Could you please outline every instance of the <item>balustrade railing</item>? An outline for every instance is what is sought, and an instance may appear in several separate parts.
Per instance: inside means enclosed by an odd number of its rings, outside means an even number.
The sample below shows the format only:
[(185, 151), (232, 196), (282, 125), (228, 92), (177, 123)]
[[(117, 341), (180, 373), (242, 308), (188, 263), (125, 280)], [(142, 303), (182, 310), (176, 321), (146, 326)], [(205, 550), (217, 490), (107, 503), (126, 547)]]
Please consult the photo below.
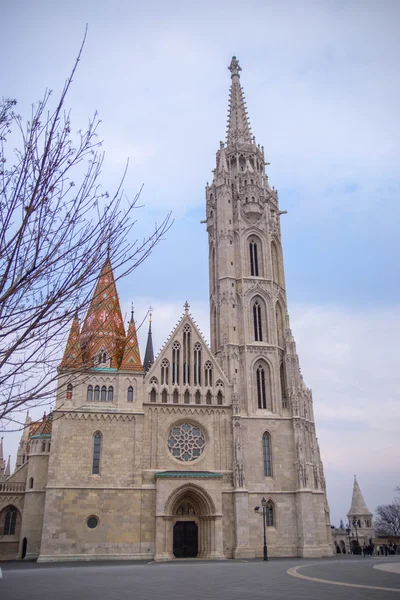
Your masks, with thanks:
[(3, 492), (24, 492), (25, 490), (25, 483), (23, 482), (0, 482), (0, 493)]

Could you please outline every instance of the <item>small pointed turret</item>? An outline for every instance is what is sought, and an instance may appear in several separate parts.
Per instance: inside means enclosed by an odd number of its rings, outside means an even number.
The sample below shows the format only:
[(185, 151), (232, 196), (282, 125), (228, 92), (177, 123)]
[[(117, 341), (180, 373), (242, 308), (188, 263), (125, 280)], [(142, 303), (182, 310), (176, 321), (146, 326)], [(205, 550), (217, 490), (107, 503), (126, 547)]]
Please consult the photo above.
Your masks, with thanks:
[(72, 322), (70, 331), (67, 343), (65, 349), (64, 353), (63, 358), (59, 366), (61, 368), (78, 368), (83, 366), (82, 354), (81, 349), (80, 329), (78, 316), (76, 314)]
[(367, 507), (360, 488), (355, 475), (354, 474), (354, 479), (352, 500), (350, 509), (347, 515), (350, 521), (355, 517), (363, 516), (368, 515), (372, 515)]
[(5, 471), (5, 478), (11, 477), (10, 476), (11, 474), (10, 459), (11, 458), (9, 454), (7, 464)]
[(3, 437), (1, 437), (0, 440), (0, 481), (2, 481), (5, 469), (5, 461), (3, 457)]
[(245, 143), (252, 144), (252, 139), (250, 125), (248, 120), (243, 90), (240, 84), (240, 77), (239, 72), (242, 70), (236, 57), (233, 55), (229, 69), (231, 73), (232, 82), (230, 90), (230, 98), (228, 116), (227, 145), (233, 145), (239, 143)]
[(100, 275), (82, 327), (81, 336), (83, 351), (83, 361), (87, 364), (93, 363), (94, 367), (109, 368), (119, 368), (123, 356), (126, 343), (126, 337), (120, 305), (110, 260), (107, 258)]
[(26, 461), (28, 457), (29, 451), (28, 443), (29, 439), (30, 427), (32, 423), (32, 419), (29, 416), (29, 410), (26, 415), (25, 423), (22, 432), (17, 453), (16, 463), (15, 470), (21, 467)]
[(154, 361), (154, 356), (152, 336), (152, 310), (150, 306), (149, 313), (149, 327), (145, 355), (143, 364), (145, 372), (148, 372), (150, 368)]
[(141, 362), (140, 352), (138, 342), (135, 322), (134, 319), (133, 307), (132, 306), (131, 317), (124, 352), (122, 360), (120, 367), (121, 370), (136, 371), (143, 372), (143, 366)]

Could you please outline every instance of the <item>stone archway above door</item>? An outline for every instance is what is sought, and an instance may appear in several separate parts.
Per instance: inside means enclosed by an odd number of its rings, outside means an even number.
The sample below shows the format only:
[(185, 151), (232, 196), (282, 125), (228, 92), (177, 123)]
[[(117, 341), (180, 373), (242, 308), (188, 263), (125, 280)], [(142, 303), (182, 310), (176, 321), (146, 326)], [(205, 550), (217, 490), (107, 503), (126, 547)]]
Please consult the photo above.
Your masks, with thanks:
[[(197, 529), (197, 538), (198, 550), (196, 555), (192, 547), (190, 552), (200, 558), (225, 558), (223, 551), (222, 526), (222, 500), (221, 483), (223, 475), (219, 473), (197, 472), (172, 472), (156, 473), (156, 560), (169, 560), (174, 558), (174, 540), (177, 545), (177, 535), (183, 539), (180, 543), (186, 546), (187, 539), (191, 538), (191, 545)], [(180, 522), (194, 523), (192, 525), (175, 525)], [(188, 551), (185, 547), (184, 553)]]

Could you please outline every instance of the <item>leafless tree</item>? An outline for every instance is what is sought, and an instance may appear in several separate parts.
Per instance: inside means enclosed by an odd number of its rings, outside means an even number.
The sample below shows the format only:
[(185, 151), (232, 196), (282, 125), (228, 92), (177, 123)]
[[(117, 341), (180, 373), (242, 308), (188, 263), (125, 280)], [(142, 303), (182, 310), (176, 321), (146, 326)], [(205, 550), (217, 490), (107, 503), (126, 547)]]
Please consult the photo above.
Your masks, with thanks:
[[(104, 191), (99, 182), (104, 156), (98, 136), (99, 120), (97, 113), (90, 119), (86, 128), (74, 134), (65, 102), (82, 53), (83, 43), (73, 69), (55, 106), (51, 110), (51, 91), (47, 91), (41, 101), (33, 106), (31, 119), (26, 123), (15, 113), (15, 100), (3, 100), (0, 104), (0, 429), (18, 419), (17, 414), (23, 407), (47, 403), (54, 391), (57, 365), (71, 319), (76, 312), (82, 313), (87, 306), (100, 270), (108, 254), (119, 279), (132, 272), (150, 253), (171, 225), (170, 212), (140, 243), (131, 236), (139, 194), (130, 202), (122, 191), (123, 174), (119, 188), (111, 195)], [(20, 137), (19, 149), (9, 150), (10, 140), (15, 147), (16, 136)]]
[[(400, 536), (400, 498), (396, 497), (391, 504), (378, 506), (376, 510), (375, 526), (375, 530), (378, 535), (387, 536)], [(395, 489), (400, 492), (400, 486)]]

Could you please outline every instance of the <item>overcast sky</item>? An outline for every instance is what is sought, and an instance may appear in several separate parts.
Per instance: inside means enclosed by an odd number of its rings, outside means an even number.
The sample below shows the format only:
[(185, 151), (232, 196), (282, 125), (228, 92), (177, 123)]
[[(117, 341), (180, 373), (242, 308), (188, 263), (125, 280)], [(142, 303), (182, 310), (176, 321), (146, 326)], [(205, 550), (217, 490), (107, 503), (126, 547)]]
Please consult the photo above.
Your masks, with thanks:
[[(155, 309), (153, 326), (155, 346), (158, 350), (182, 313), (186, 298), (194, 317), (209, 338), (207, 234), (200, 221), (205, 215), (204, 185), (211, 180), (220, 139), (225, 137), (230, 77), (227, 67), (233, 54), (239, 58), (251, 125), (258, 143), (265, 146), (270, 184), (279, 189), (281, 209), (289, 212), (281, 219), (289, 311), (305, 381), (313, 390), (317, 430), (325, 469), (332, 522), (337, 525), (350, 508), (353, 476), (356, 472), (369, 509), (390, 501), (399, 483), (400, 376), (398, 341), (400, 337), (399, 266), (399, 123), (400, 1), (322, 1), (207, 1), (198, 2), (118, 0), (70, 0), (67, 4), (40, 0), (16, 0), (3, 5), (0, 29), (2, 44), (1, 95), (18, 99), (20, 113), (28, 118), (31, 103), (41, 98), (48, 87), (59, 93), (78, 51), (87, 22), (90, 27), (84, 52), (67, 104), (71, 109), (73, 128), (83, 127), (95, 110), (99, 111), (106, 158), (102, 181), (110, 192), (118, 184), (128, 156), (131, 162), (124, 189), (131, 198), (144, 182), (136, 232), (140, 239), (171, 208), (176, 221), (167, 238), (141, 267), (118, 286), (124, 313), (134, 301), (139, 322), (151, 303)], [(5, 451), (15, 457), (15, 434), (5, 434)], [(140, 331), (143, 355), (145, 330)]]

